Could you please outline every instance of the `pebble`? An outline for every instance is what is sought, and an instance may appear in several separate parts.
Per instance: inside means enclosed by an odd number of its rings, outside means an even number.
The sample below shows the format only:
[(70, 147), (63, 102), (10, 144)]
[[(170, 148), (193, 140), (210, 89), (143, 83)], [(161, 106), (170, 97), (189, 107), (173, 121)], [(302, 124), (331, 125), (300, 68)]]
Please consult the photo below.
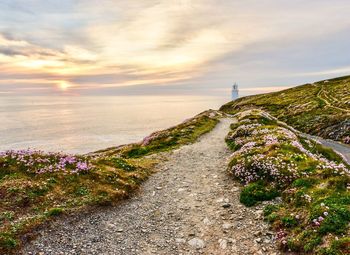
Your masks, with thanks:
[(232, 228), (232, 224), (226, 223), (225, 222), (222, 226), (223, 229), (227, 230), (231, 228)]
[(231, 204), (229, 203), (226, 203), (222, 204), (223, 209), (224, 208), (228, 208), (231, 207)]
[(227, 247), (227, 240), (223, 239), (221, 239), (220, 238), (219, 243), (220, 248), (225, 250)]
[(196, 249), (203, 249), (205, 247), (205, 243), (202, 239), (196, 238), (194, 238), (190, 240), (189, 239), (188, 244), (191, 246)]

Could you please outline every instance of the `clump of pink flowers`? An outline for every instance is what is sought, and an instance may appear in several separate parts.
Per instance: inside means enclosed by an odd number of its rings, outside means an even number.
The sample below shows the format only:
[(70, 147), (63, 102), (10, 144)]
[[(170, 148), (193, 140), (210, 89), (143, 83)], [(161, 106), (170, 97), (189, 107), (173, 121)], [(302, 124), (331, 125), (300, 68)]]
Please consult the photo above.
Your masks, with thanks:
[(65, 154), (58, 152), (45, 152), (38, 150), (28, 149), (23, 150), (11, 150), (0, 152), (0, 167), (4, 168), (13, 169), (19, 169), (31, 173), (40, 174), (57, 172), (70, 173), (82, 173), (91, 171), (93, 168), (87, 157)]
[[(239, 146), (231, 156), (231, 162), (234, 162), (230, 169), (233, 175), (246, 184), (264, 179), (280, 184), (288, 184), (301, 177), (306, 177), (310, 174), (300, 170), (297, 162), (309, 159), (317, 163), (317, 169), (329, 169), (335, 174), (343, 175), (350, 172), (344, 164), (331, 161), (319, 154), (311, 152), (302, 145), (296, 132), (284, 125), (263, 125), (256, 122), (256, 118), (249, 119), (250, 113), (253, 116), (259, 115), (270, 120), (274, 120), (272, 117), (265, 113), (253, 110), (244, 112), (237, 115), (239, 126), (225, 138), (227, 140)], [(295, 147), (286, 153), (280, 153), (279, 150), (283, 151), (283, 147)]]
[(283, 229), (279, 229), (281, 230), (277, 231), (276, 238), (278, 240), (282, 243), (280, 244), (286, 245), (287, 243), (287, 234)]

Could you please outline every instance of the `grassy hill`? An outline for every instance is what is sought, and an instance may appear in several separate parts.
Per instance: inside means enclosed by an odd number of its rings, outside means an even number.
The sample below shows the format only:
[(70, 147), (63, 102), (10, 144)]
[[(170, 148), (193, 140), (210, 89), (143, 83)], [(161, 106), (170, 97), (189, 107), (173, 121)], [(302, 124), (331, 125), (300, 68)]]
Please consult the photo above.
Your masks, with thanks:
[(281, 203), (271, 203), (264, 208), (265, 219), (277, 233), (276, 240), (280, 249), (284, 251), (292, 251), (298, 254), (339, 255), (350, 254), (350, 168), (340, 155), (316, 142), (299, 135), (294, 129), (263, 112), (259, 110), (249, 110), (236, 114), (237, 121), (231, 125), (231, 131), (226, 138), (227, 145), (233, 152), (230, 159), (228, 170), (232, 177), (243, 184), (240, 196), (240, 201), (247, 206), (252, 206), (261, 201), (271, 200), (276, 197), (281, 196)]
[(259, 108), (268, 112), (274, 116), (303, 132), (340, 141), (344, 143), (350, 144), (350, 76), (346, 76), (338, 78), (316, 82), (311, 84), (307, 84), (278, 92), (245, 97), (228, 103), (222, 106), (220, 110), (228, 113), (235, 114), (242, 110), (253, 108)]

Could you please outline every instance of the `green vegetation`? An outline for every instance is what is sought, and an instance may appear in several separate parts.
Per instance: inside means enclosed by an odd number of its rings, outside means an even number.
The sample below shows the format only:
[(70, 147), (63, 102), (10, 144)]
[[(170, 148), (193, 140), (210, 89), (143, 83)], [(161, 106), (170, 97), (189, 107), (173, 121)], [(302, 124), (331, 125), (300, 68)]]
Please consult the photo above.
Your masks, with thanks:
[(27, 239), (31, 237), (32, 230), (44, 223), (62, 214), (73, 213), (78, 213), (93, 206), (102, 205), (111, 205), (131, 195), (152, 172), (153, 167), (158, 161), (156, 157), (148, 156), (155, 153), (169, 150), (194, 141), (200, 136), (214, 128), (218, 121), (219, 115), (213, 111), (207, 111), (175, 127), (155, 133), (145, 139), (142, 143), (123, 146), (93, 153), (84, 156), (68, 155), (61, 153), (48, 153), (33, 150), (7, 151), (0, 154), (0, 253), (15, 253), (17, 248)]
[(261, 201), (269, 200), (281, 195), (282, 203), (278, 205), (269, 205), (265, 207), (264, 214), (265, 218), (276, 232), (279, 245), (282, 250), (290, 250), (299, 254), (303, 253), (322, 254), (334, 254), (339, 255), (350, 254), (350, 168), (337, 153), (313, 141), (301, 137), (285, 124), (276, 121), (276, 119), (266, 113), (259, 110), (248, 110), (237, 114), (238, 123), (231, 125), (232, 130), (225, 139), (229, 147), (234, 150), (228, 168), (233, 177), (244, 184), (241, 194), (241, 202), (249, 207)]
[(108, 155), (118, 154), (122, 158), (128, 159), (141, 157), (177, 148), (182, 145), (194, 142), (197, 138), (213, 129), (216, 125), (220, 116), (218, 112), (209, 110), (202, 113), (178, 125), (165, 130), (160, 131), (153, 133), (149, 136), (144, 138), (144, 140), (140, 143), (127, 145), (122, 147), (112, 148), (98, 152), (103, 152)]
[(275, 117), (284, 122), (305, 133), (317, 135), (322, 137), (340, 141), (350, 144), (350, 76), (343, 77), (304, 85), (273, 93), (244, 97), (226, 104), (222, 106), (220, 110), (229, 113), (234, 114), (247, 109), (258, 108), (268, 112)]
[(256, 182), (248, 184), (242, 190), (240, 196), (240, 202), (247, 206), (252, 206), (256, 204), (257, 202), (262, 201), (270, 200), (280, 195), (279, 191), (274, 187), (271, 187), (265, 183), (261, 181)]

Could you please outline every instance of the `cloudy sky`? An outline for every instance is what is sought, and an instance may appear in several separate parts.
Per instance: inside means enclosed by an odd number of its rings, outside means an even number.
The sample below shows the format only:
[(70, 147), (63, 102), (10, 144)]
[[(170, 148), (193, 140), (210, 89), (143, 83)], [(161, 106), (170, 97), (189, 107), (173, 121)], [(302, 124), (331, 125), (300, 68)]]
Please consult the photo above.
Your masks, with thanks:
[(239, 0), (56, 0), (0, 0), (0, 94), (70, 94), (74, 95), (149, 94), (168, 94), (166, 93), (220, 95), (227, 92), (232, 82), (237, 81), (242, 91), (267, 91), (327, 78), (350, 74), (350, 1), (346, 0)]

